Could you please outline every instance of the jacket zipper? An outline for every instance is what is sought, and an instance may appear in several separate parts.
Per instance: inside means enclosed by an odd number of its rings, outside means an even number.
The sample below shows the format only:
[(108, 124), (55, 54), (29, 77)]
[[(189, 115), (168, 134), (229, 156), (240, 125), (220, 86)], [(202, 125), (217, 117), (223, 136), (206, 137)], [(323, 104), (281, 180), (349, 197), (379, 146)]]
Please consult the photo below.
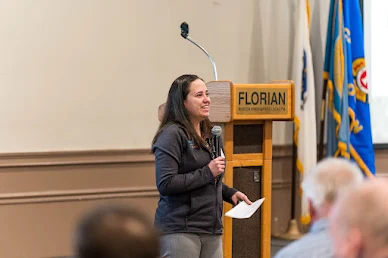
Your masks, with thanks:
[(218, 210), (217, 203), (218, 205), (217, 190), (217, 180), (214, 180), (215, 192), (215, 213), (214, 220), (213, 235), (215, 232), (217, 221), (217, 215), (218, 211), (216, 210)]

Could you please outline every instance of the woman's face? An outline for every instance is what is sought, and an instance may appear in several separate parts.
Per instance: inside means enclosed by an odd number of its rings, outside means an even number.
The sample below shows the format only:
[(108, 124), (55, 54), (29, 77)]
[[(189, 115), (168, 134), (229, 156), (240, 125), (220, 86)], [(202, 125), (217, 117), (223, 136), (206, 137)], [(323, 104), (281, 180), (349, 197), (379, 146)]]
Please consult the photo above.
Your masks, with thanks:
[(206, 84), (202, 80), (198, 79), (190, 83), (190, 89), (185, 101), (184, 102), (185, 107), (193, 123), (194, 122), (200, 122), (209, 116), (209, 109), (211, 101), (208, 95), (208, 90)]

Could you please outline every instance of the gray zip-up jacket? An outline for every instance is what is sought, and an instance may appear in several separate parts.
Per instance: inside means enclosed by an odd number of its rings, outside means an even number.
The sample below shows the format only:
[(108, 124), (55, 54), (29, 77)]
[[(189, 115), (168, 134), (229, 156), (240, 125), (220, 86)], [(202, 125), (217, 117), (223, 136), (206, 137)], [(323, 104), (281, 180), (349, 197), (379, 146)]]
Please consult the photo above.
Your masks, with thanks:
[(227, 186), (222, 182), (223, 174), (215, 180), (208, 165), (211, 160), (211, 152), (206, 148), (196, 146), (189, 139), (183, 128), (175, 123), (165, 128), (158, 137), (152, 149), (155, 155), (156, 167), (156, 183), (160, 196), (155, 216), (155, 226), (164, 233), (196, 233), (219, 234), (223, 233), (222, 226), (223, 200), (232, 203), (231, 197), (238, 191)]

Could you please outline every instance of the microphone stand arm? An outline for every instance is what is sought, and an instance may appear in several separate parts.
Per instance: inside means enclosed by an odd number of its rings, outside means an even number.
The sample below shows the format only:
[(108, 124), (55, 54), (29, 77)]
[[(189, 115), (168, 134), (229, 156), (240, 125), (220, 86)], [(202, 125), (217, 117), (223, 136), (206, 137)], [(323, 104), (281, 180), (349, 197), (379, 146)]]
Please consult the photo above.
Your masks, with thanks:
[(191, 42), (199, 48), (206, 54), (210, 61), (212, 65), (214, 77), (214, 80), (218, 81), (217, 68), (216, 70), (216, 65), (209, 53), (200, 45), (198, 44), (194, 41), (187, 35), (186, 35), (185, 39), (189, 40)]

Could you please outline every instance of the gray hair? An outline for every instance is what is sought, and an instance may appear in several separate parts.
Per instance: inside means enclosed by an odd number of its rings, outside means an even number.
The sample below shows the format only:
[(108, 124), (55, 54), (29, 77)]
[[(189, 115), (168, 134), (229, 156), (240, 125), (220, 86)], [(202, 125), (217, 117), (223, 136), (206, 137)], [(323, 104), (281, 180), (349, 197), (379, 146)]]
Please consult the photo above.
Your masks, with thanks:
[(353, 163), (343, 158), (326, 158), (318, 163), (312, 170), (308, 172), (303, 181), (302, 188), (307, 198), (311, 200), (314, 207), (318, 209), (319, 208), (326, 203), (333, 203), (336, 199), (338, 195), (349, 190), (358, 185), (363, 181), (363, 175), (361, 169)]

